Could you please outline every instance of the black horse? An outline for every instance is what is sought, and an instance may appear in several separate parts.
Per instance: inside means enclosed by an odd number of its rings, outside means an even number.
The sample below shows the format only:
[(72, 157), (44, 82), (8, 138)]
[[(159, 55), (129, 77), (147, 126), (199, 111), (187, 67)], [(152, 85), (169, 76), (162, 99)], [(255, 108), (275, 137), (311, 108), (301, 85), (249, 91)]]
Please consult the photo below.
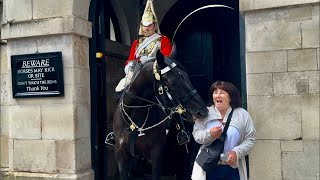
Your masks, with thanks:
[[(159, 180), (161, 176), (163, 154), (166, 141), (166, 122), (170, 120), (174, 114), (185, 114), (185, 117), (192, 118), (192, 115), (199, 118), (207, 117), (208, 112), (206, 105), (191, 84), (187, 75), (174, 61), (167, 57), (164, 57), (160, 51), (157, 51), (156, 61), (145, 63), (131, 84), (127, 87), (122, 96), (115, 111), (113, 119), (113, 128), (116, 138), (116, 142), (114, 151), (119, 170), (121, 180), (126, 180), (133, 176), (132, 163), (136, 157), (143, 157), (151, 162), (152, 170), (152, 180)], [(133, 169), (138, 167), (135, 164)]]

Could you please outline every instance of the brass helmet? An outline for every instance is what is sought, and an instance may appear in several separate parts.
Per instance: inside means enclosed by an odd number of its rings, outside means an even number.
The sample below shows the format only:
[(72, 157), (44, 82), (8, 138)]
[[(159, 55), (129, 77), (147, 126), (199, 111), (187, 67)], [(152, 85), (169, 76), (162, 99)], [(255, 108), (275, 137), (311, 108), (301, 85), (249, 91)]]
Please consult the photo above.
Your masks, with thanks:
[(156, 14), (155, 13), (153, 6), (153, 0), (148, 0), (145, 7), (144, 12), (142, 16), (142, 17), (139, 30), (139, 35), (143, 35), (142, 26), (147, 26), (153, 23), (155, 23), (156, 27), (156, 33), (160, 34), (160, 31)]

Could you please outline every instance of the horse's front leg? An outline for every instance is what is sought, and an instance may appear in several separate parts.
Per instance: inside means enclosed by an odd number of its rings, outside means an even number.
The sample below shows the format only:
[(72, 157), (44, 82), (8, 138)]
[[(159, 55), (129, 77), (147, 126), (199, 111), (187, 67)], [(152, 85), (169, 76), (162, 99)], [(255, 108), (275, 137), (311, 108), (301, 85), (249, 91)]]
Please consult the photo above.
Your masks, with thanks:
[(121, 180), (129, 180), (128, 175), (129, 169), (128, 164), (128, 160), (127, 156), (128, 157), (126, 153), (125, 153), (123, 148), (121, 148), (115, 147), (114, 154), (115, 154), (115, 158), (117, 162), (119, 171), (120, 179)]
[(152, 172), (152, 180), (160, 180), (161, 178), (162, 171), (163, 153), (164, 151), (162, 145), (159, 146), (161, 147), (154, 148), (151, 152), (151, 156)]

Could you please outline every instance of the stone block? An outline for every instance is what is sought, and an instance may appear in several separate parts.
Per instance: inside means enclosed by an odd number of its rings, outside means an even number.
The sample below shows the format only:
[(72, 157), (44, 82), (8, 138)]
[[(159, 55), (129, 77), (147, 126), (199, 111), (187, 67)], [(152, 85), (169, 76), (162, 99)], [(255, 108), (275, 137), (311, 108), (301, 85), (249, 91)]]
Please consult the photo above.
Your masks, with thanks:
[(38, 51), (41, 52), (47, 52), (60, 51), (62, 52), (62, 56), (63, 66), (65, 68), (74, 67), (86, 69), (89, 69), (89, 51), (88, 38), (72, 35), (62, 35), (60, 36), (41, 37), (37, 38)]
[(67, 85), (72, 85), (76, 82), (74, 82), (75, 77), (75, 73), (76, 69), (74, 68), (69, 67), (67, 68), (63, 68), (64, 78), (64, 84)]
[(53, 1), (49, 0), (33, 0), (33, 19), (42, 19), (56, 17), (72, 16), (73, 6), (73, 0), (57, 0)]
[(86, 86), (90, 86), (90, 74), (88, 69), (76, 68), (64, 68), (64, 75), (65, 73), (64, 80), (64, 84), (75, 85), (82, 87)]
[(32, 0), (7, 0), (4, 5), (6, 6), (6, 15), (7, 21), (11, 22), (24, 21), (31, 20), (32, 18)]
[(7, 46), (5, 45), (0, 45), (0, 74), (7, 74), (8, 72), (10, 63), (7, 62), (10, 62), (7, 55)]
[(8, 168), (9, 166), (9, 140), (8, 136), (0, 136), (0, 168)]
[(13, 139), (9, 139), (9, 143), (8, 141), (9, 145), (9, 169), (7, 170), (12, 171), (13, 171), (13, 160), (14, 154), (13, 156), (14, 152), (13, 153), (14, 149), (14, 140)]
[(239, 0), (239, 6), (240, 12), (243, 12), (248, 10), (252, 10), (253, 8), (254, 0)]
[(281, 141), (281, 151), (284, 152), (302, 152), (303, 150), (303, 141), (301, 140), (293, 140), (289, 141)]
[(0, 74), (0, 94), (1, 92), (0, 101), (0, 105), (4, 106), (5, 105), (10, 105), (10, 101), (12, 97), (11, 84), (12, 83), (10, 78), (8, 77), (11, 75), (7, 74)]
[(302, 48), (318, 48), (320, 45), (320, 35), (319, 30), (320, 32), (320, 26), (319, 9), (319, 5), (315, 6), (314, 5), (312, 12), (312, 19), (310, 20), (305, 21), (301, 22), (302, 41)]
[(250, 159), (250, 180), (282, 180), (281, 173), (281, 156), (280, 141), (274, 140), (257, 140), (256, 143), (251, 151), (249, 155)]
[(320, 70), (320, 48), (317, 48), (317, 58), (318, 70)]
[(73, 140), (57, 140), (56, 143), (56, 147), (57, 149), (56, 154), (56, 162), (57, 170), (62, 173), (75, 173), (75, 141)]
[(67, 32), (71, 32), (78, 35), (83, 36), (87, 38), (91, 38), (92, 36), (92, 26), (91, 22), (88, 21), (80, 18), (74, 17), (72, 18), (68, 18), (64, 19), (64, 25), (65, 23), (64, 31)]
[(302, 138), (301, 127), (301, 119), (302, 115), (301, 108), (301, 96), (287, 95), (285, 96), (248, 96), (248, 109), (251, 116), (253, 120), (255, 127), (257, 131), (256, 138), (259, 139), (270, 139), (291, 140), (299, 138)]
[(73, 51), (75, 62), (75, 67), (83, 68), (85, 69), (89, 69), (89, 43), (88, 38), (77, 36), (79, 37), (74, 36), (73, 39)]
[(90, 87), (88, 86), (84, 87), (80, 86), (77, 85), (75, 88), (76, 93), (75, 91), (74, 96), (75, 96), (74, 98), (74, 102), (78, 104), (90, 104)]
[(73, 69), (75, 70), (75, 76), (74, 83), (81, 87), (88, 87), (90, 84), (90, 73), (88, 69), (77, 68)]
[(80, 138), (82, 139), (77, 139), (75, 143), (76, 143), (75, 151), (76, 153), (76, 172), (81, 172), (86, 171), (91, 169), (91, 147), (90, 138)]
[[(8, 41), (7, 47), (8, 49), (8, 56), (11, 57), (12, 55), (29, 54), (34, 53), (38, 51), (37, 44), (37, 42), (33, 39), (19, 39), (15, 40), (12, 40)], [(8, 70), (11, 70), (11, 64), (9, 65), (10, 69)], [(10, 58), (9, 59), (10, 61)]]
[(29, 105), (31, 106), (11, 106), (9, 109), (9, 136), (10, 138), (21, 139), (41, 139), (41, 123), (40, 106), (35, 106)]
[(74, 139), (75, 137), (75, 107), (72, 105), (64, 105), (59, 104), (55, 105), (49, 105), (43, 106), (41, 109), (42, 125), (42, 139), (54, 139), (58, 140), (69, 139)]
[(308, 73), (309, 81), (309, 92), (310, 94), (314, 94), (318, 93), (318, 95), (320, 91), (319, 90), (320, 81), (319, 80), (320, 76), (320, 72), (318, 71), (313, 71), (311, 72), (306, 72), (307, 75)]
[(298, 79), (296, 85), (297, 83), (297, 94), (307, 94), (309, 91), (308, 83), (308, 79)]
[(5, 40), (5, 38), (10, 36), (10, 24), (8, 23), (6, 24), (1, 24), (1, 34), (0, 32), (1, 39)]
[(303, 152), (282, 152), (282, 163), (283, 179), (298, 180), (317, 180), (317, 173), (319, 173), (319, 141), (303, 141)]
[(0, 135), (3, 136), (8, 136), (9, 134), (9, 121), (8, 110), (8, 106), (0, 106)]
[(90, 37), (92, 36), (92, 27), (90, 22), (73, 16), (69, 17), (63, 17), (65, 18), (60, 17), (47, 19), (43, 19), (25, 22), (17, 23), (13, 23), (2, 26), (2, 31), (5, 33), (1, 33), (1, 38), (5, 40), (19, 38), (31, 37), (40, 36), (45, 36), (61, 34), (77, 34), (81, 36)]
[(308, 4), (310, 5), (296, 6), (288, 8), (289, 14), (289, 20), (295, 22), (293, 21), (298, 21), (311, 20), (312, 18), (312, 5)]
[(288, 53), (288, 71), (304, 71), (317, 70), (317, 58), (316, 49), (304, 49), (300, 50), (289, 50)]
[(247, 13), (245, 18), (246, 24), (246, 39), (247, 52), (266, 51), (278, 50), (291, 49), (296, 49), (301, 48), (301, 43), (300, 22), (291, 22), (289, 18), (289, 13), (287, 9), (274, 9), (270, 10), (266, 10), (261, 12), (253, 12)]
[(246, 57), (247, 63), (247, 67), (246, 67), (248, 75), (249, 74), (254, 73), (258, 73), (279, 72), (286, 72), (288, 67), (287, 63), (287, 55), (286, 51), (268, 51), (264, 52), (261, 52), (247, 53), (247, 59)]
[(4, 39), (8, 39), (26, 37), (30, 37), (44, 35), (49, 35), (58, 34), (63, 32), (63, 19), (61, 18), (56, 18), (52, 19), (48, 19), (42, 20), (32, 21), (17, 23), (13, 23), (5, 27), (9, 29), (7, 30), (8, 34), (4, 34), (2, 38)]
[[(62, 58), (63, 68), (75, 67), (74, 66), (74, 56), (72, 52), (73, 46), (72, 48), (73, 40), (72, 35), (61, 35), (59, 36), (41, 37), (37, 37), (36, 43), (37, 43), (39, 52), (50, 52), (61, 51), (62, 53)], [(68, 74), (64, 74), (65, 77)]]
[(89, 138), (90, 136), (91, 123), (90, 112), (90, 108), (89, 104), (83, 105), (85, 104), (77, 104), (76, 107), (76, 128), (76, 139), (83, 138)]
[(320, 107), (319, 102), (319, 94), (315, 94), (313, 95), (306, 95), (302, 97), (302, 126), (303, 140), (318, 140), (319, 142), (319, 131), (320, 127), (319, 124), (320, 120), (319, 115), (320, 117), (319, 111)]
[[(302, 86), (307, 86), (309, 87), (309, 93), (311, 92), (315, 92), (319, 91), (318, 89), (318, 85), (319, 77), (316, 76), (320, 74), (319, 73), (315, 71), (310, 71), (308, 72), (295, 72), (279, 73), (275, 73), (273, 74), (274, 92), (275, 95), (294, 95), (299, 93), (298, 88), (305, 88), (305, 87)], [(304, 84), (307, 79), (308, 81), (308, 85)], [(302, 87), (298, 87), (301, 85)]]
[(266, 74), (251, 74), (247, 75), (247, 85), (248, 95), (272, 95), (273, 93), (273, 92), (272, 74), (268, 73)]
[(73, 15), (77, 16), (83, 19), (88, 20), (89, 10), (90, 2), (92, 1), (88, 0), (72, 0), (74, 1), (73, 4)]
[(13, 167), (15, 171), (28, 171), (36, 173), (37, 172), (53, 173), (56, 172), (56, 149), (54, 140), (14, 140), (13, 163)]

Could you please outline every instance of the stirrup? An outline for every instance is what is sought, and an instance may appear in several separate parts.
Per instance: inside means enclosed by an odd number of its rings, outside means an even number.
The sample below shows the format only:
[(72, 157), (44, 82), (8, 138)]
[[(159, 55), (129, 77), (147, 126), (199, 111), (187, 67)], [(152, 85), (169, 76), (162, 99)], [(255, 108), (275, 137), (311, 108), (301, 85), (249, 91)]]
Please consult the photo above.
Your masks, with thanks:
[(114, 132), (110, 132), (106, 137), (105, 142), (107, 144), (113, 146), (115, 146), (115, 137)]
[(177, 141), (179, 145), (182, 145), (187, 143), (190, 142), (190, 136), (185, 130), (181, 130), (177, 135)]

